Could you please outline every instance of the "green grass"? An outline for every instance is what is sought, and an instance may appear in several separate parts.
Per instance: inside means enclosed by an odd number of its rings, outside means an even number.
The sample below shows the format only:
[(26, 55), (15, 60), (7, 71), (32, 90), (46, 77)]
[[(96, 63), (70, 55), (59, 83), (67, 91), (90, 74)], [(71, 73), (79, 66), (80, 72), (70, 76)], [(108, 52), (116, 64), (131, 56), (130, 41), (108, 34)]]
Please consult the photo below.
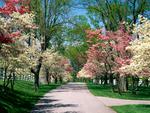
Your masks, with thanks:
[(118, 112), (116, 113), (150, 113), (150, 105), (126, 105), (122, 106), (113, 106), (112, 108), (116, 111)]
[(97, 85), (91, 84), (87, 84), (88, 88), (93, 95), (97, 96), (101, 96), (115, 98), (125, 99), (140, 100), (150, 100), (150, 87), (140, 87), (139, 90), (136, 95), (131, 93), (131, 91), (125, 92), (127, 93), (122, 93), (122, 95), (121, 95), (116, 92), (115, 93), (113, 92), (112, 91), (110, 87), (111, 86)]
[[(30, 111), (33, 107), (36, 102), (37, 104), (37, 102), (44, 94), (50, 90), (54, 89), (59, 86), (61, 85), (56, 85), (52, 84), (48, 85), (41, 85), (37, 93), (36, 91), (35, 93), (34, 88), (34, 87), (32, 82), (22, 81), (16, 81), (14, 89), (15, 89), (14, 91), (10, 91), (10, 90), (5, 93), (0, 90), (0, 108), (5, 108), (8, 112), (9, 113), (29, 113)], [(1, 84), (2, 84), (2, 80), (0, 83)]]

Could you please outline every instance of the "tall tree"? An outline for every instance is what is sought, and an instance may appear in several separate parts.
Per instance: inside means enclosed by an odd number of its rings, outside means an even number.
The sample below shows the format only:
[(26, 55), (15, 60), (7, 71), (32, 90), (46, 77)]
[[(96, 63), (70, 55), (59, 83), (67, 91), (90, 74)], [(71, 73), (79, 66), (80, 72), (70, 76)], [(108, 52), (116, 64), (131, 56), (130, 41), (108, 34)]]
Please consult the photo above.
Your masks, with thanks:
[[(41, 40), (42, 53), (43, 52), (47, 49), (52, 47), (54, 48), (62, 45), (60, 44), (64, 42), (58, 39), (61, 39), (63, 32), (63, 27), (65, 23), (66, 25), (67, 19), (67, 15), (69, 11), (71, 1), (69, 0), (42, 0), (44, 1), (38, 0), (31, 0), (30, 6), (32, 11), (33, 10), (36, 14), (36, 22), (38, 26), (39, 24), (39, 30), (35, 32), (36, 36), (36, 38), (41, 37), (43, 37), (39, 40)], [(40, 56), (39, 60), (39, 64), (36, 66), (37, 68), (32, 70), (33, 73), (34, 71), (37, 75), (37, 79), (39, 82), (39, 74), (41, 67), (42, 63), (42, 59)], [(46, 71), (47, 69), (43, 70)], [(45, 76), (46, 78), (46, 75)]]
[(148, 4), (150, 3), (149, 0), (89, 0), (88, 2), (84, 0), (82, 0), (84, 5), (87, 9), (90, 14), (90, 18), (92, 18), (100, 21), (99, 22), (100, 24), (101, 20), (106, 28), (106, 29), (111, 30), (116, 30), (118, 26), (118, 23), (123, 21), (127, 21), (131, 23), (136, 23), (137, 19), (139, 14), (144, 15), (144, 14), (148, 15), (147, 11), (149, 11), (150, 9)]
[(44, 1), (36, 0), (37, 1), (32, 0), (31, 4), (32, 10), (34, 10), (36, 12), (37, 16), (37, 22), (40, 26), (41, 31), (40, 33), (43, 37), (42, 41), (44, 42), (44, 47), (45, 51), (47, 49), (45, 48), (52, 47), (53, 43), (53, 41), (57, 41), (58, 37), (57, 39), (58, 33), (62, 34), (59, 32), (62, 31), (63, 27), (62, 26), (67, 23), (69, 10), (71, 5), (70, 6), (71, 1), (69, 0), (42, 0)]

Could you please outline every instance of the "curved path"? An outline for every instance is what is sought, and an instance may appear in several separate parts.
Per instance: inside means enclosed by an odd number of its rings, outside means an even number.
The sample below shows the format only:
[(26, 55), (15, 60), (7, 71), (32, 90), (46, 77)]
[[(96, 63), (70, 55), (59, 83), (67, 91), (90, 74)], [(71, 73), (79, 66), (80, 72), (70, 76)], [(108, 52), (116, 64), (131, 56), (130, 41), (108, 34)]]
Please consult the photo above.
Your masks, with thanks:
[(99, 99), (91, 94), (88, 90), (85, 84), (83, 83), (71, 83), (64, 85), (55, 90), (51, 91), (44, 96), (35, 106), (35, 108), (30, 112), (33, 113), (117, 113), (111, 109), (103, 104), (103, 102), (99, 101)]
[(118, 99), (106, 97), (97, 97), (98, 99), (99, 100), (105, 104), (107, 106), (118, 106), (132, 104), (146, 104), (150, 105), (150, 101), (142, 100), (132, 100)]

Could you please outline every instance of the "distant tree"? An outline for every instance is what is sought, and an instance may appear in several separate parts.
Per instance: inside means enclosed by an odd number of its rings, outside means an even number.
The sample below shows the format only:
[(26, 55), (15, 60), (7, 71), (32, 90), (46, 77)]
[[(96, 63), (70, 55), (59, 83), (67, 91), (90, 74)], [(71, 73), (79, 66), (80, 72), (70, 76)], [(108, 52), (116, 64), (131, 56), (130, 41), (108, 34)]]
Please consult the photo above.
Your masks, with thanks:
[[(57, 45), (58, 44), (59, 46), (59, 42), (62, 36), (63, 27), (67, 22), (68, 18), (68, 14), (70, 7), (71, 0), (42, 0), (44, 1), (36, 0), (37, 1), (32, 0), (30, 4), (31, 8), (36, 14), (36, 20), (38, 25), (39, 23), (40, 32), (38, 34), (42, 35), (43, 37), (44, 38), (40, 40), (43, 41), (44, 46), (43, 50), (44, 49), (51, 47), (56, 45), (55, 41), (58, 41)], [(55, 43), (53, 46), (53, 42)], [(58, 37), (59, 35), (59, 39)]]
[(96, 23), (96, 20), (99, 25), (103, 23), (106, 29), (109, 30), (116, 30), (118, 27), (118, 23), (122, 22), (123, 21), (128, 21), (130, 23), (136, 23), (137, 19), (139, 14), (144, 15), (149, 15), (148, 11), (150, 10), (148, 4), (150, 3), (149, 0), (115, 0), (89, 0), (88, 2), (84, 0), (82, 0), (83, 4), (87, 9), (89, 13), (92, 22), (94, 19)]

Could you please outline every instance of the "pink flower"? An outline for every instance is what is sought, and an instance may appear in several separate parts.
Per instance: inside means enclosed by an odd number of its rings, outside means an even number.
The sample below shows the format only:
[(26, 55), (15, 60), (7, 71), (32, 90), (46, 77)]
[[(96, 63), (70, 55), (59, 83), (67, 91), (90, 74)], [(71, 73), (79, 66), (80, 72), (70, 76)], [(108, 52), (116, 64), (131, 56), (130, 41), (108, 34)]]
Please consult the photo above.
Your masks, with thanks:
[(124, 63), (124, 59), (120, 58), (122, 57), (119, 57), (115, 58), (116, 63), (120, 64), (121, 65), (125, 64)]
[(110, 37), (102, 35), (103, 34), (99, 34), (98, 37), (103, 40), (109, 40), (110, 38)]
[[(13, 13), (14, 12), (20, 12), (18, 13), (23, 14), (30, 11), (28, 6), (24, 7), (26, 6), (20, 6), (20, 3), (24, 5), (24, 2), (21, 0), (7, 0), (5, 6), (1, 8), (0, 9), (0, 13), (2, 13), (8, 15)], [(29, 0), (27, 6), (29, 4), (30, 0)]]
[(105, 48), (106, 46), (107, 45), (103, 43), (99, 45), (102, 47)]
[(13, 38), (11, 38), (6, 34), (0, 33), (0, 43), (6, 43), (4, 44), (13, 43), (15, 41), (11, 39)]
[(7, 14), (7, 15), (12, 14), (12, 13), (17, 11), (16, 7), (14, 6), (15, 5), (10, 2), (6, 2), (5, 6), (1, 8), (0, 9), (0, 13)]
[(21, 6), (18, 10), (19, 13), (22, 14), (29, 12), (30, 12), (29, 7), (25, 6), (27, 7), (23, 6)]
[(8, 37), (12, 38), (21, 36), (21, 32), (19, 31), (15, 32), (12, 33), (8, 35), (10, 36)]
[(20, 0), (8, 0), (11, 2), (16, 3), (20, 2)]
[(114, 49), (115, 49), (116, 51), (117, 47), (115, 44), (111, 43), (110, 42), (110, 46)]

